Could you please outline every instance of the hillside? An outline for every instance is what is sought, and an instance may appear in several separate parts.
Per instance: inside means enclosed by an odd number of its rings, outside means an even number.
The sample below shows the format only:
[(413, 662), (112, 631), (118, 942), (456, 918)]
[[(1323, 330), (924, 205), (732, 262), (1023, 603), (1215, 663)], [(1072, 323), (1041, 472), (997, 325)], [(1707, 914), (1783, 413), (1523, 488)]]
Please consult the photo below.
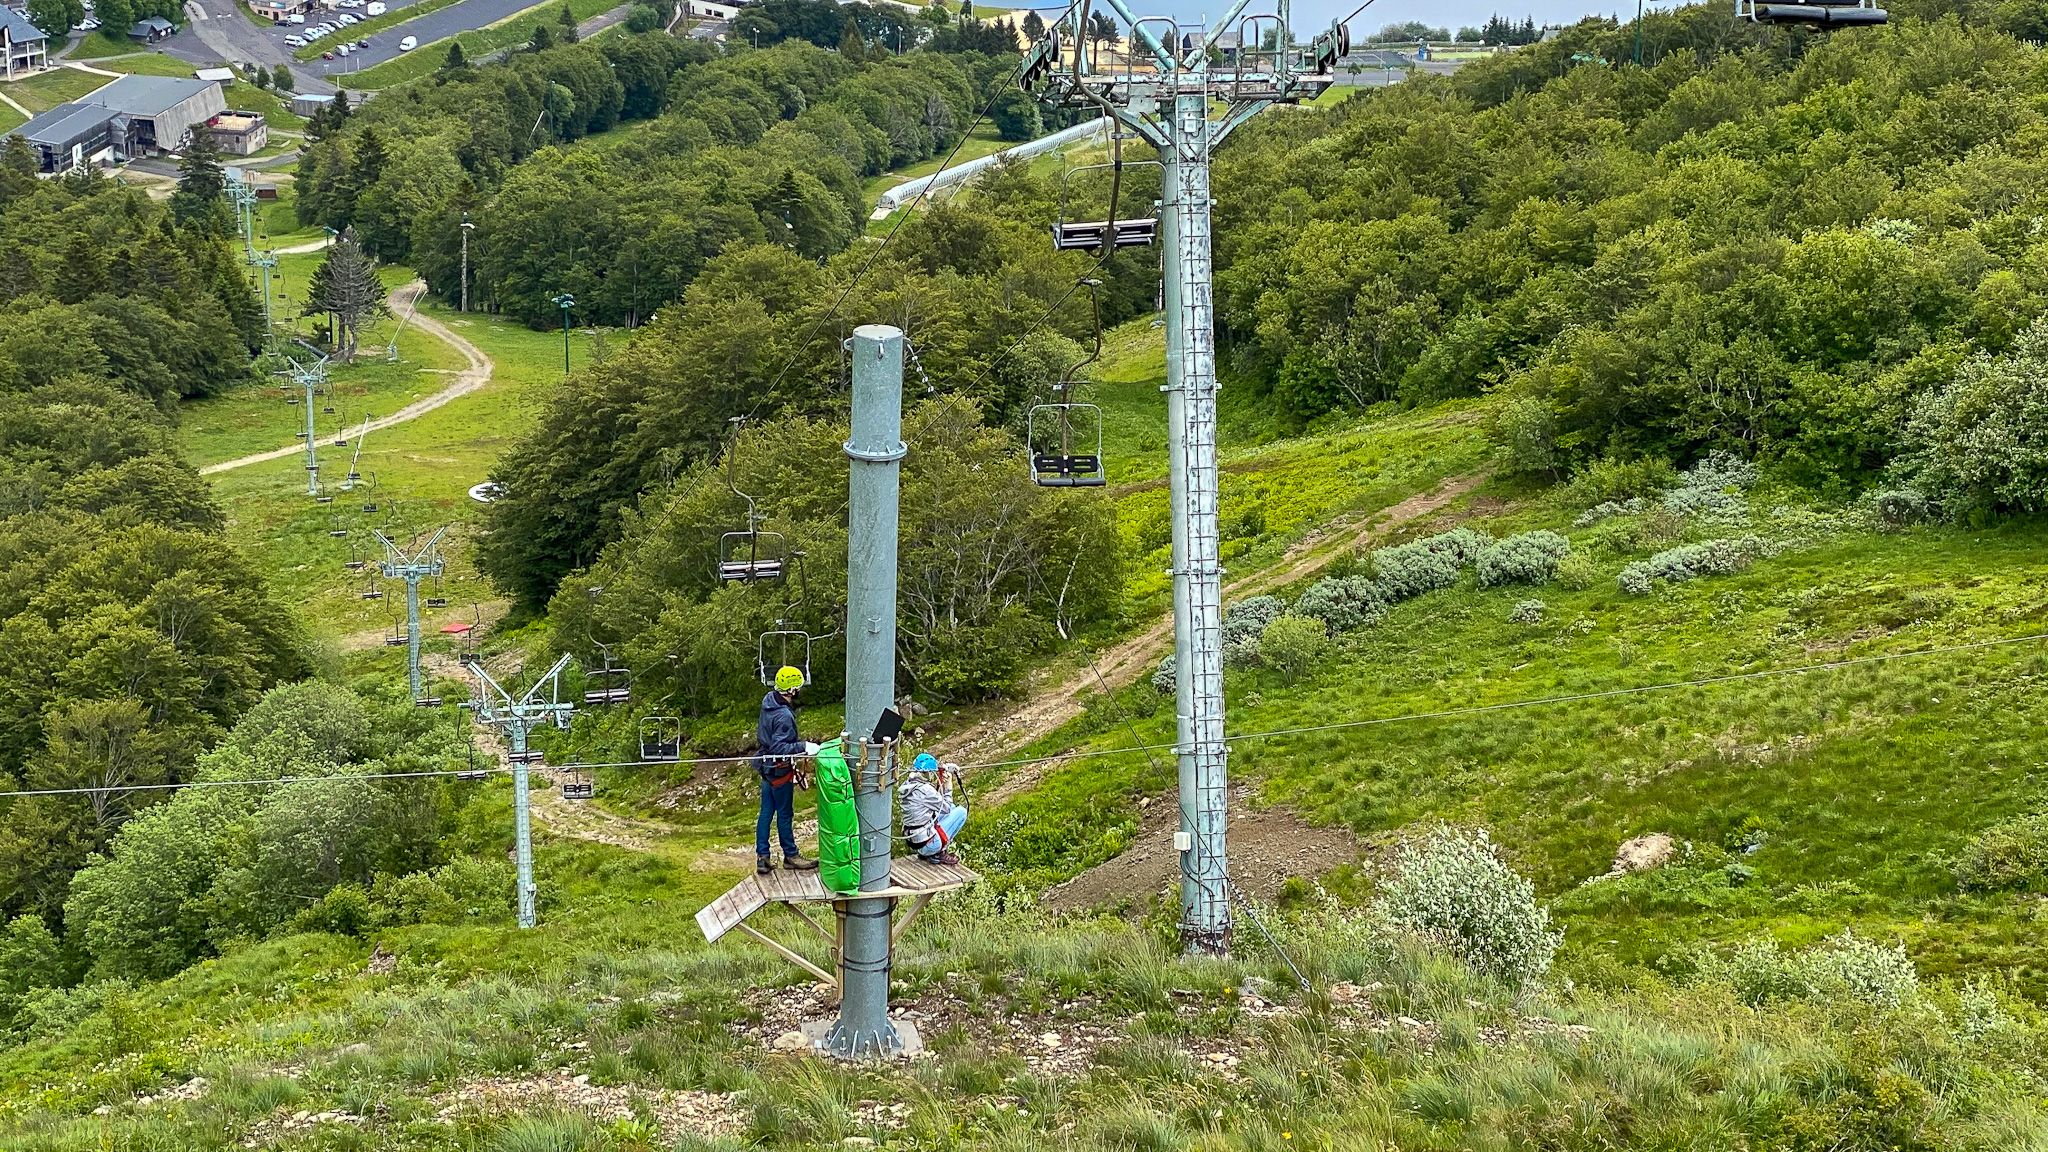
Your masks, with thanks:
[[(6, 506), (17, 666), (0, 680), (0, 781), (65, 785), (0, 807), (12, 868), (0, 881), (0, 1145), (10, 1148), (400, 1150), (806, 1149), (2048, 1151), (2048, 802), (2039, 680), (2048, 667), (2048, 453), (2039, 430), (2048, 348), (2040, 50), (2011, 8), (1922, 16), (1840, 37), (1732, 25), (1720, 7), (1652, 14), (1645, 68), (1623, 63), (1635, 29), (1595, 19), (1459, 72), (1257, 118), (1217, 159), (1220, 436), (1234, 933), (1229, 959), (1178, 957), (1169, 552), (1157, 251), (1048, 254), (1049, 222), (1111, 213), (1109, 182), (1021, 164), (862, 234), (866, 186), (983, 147), (1013, 49), (934, 12), (930, 45), (884, 56), (867, 39), (878, 9), (773, 0), (772, 44), (715, 49), (638, 33), (442, 69), (346, 118), (320, 117), (295, 186), (265, 219), (297, 333), (328, 222), (369, 237), (394, 306), (323, 399), (322, 438), (465, 382), (449, 403), (345, 446), (375, 486), (312, 505), (288, 438), (301, 411), (232, 356), (146, 378), (109, 314), (248, 328), (248, 300), (216, 284), (191, 311), (131, 269), (219, 265), (226, 242), (186, 187), (168, 209), (85, 180), (0, 183), (0, 218), (38, 241), (32, 269), (71, 302), (13, 301), (71, 342), (0, 339), (0, 366), (26, 382), (0, 478), (54, 504)], [(809, 1055), (797, 1027), (831, 1014), (831, 992), (739, 934), (707, 945), (693, 915), (752, 871), (757, 634), (792, 626), (814, 636), (800, 732), (826, 739), (842, 726), (847, 329), (872, 319), (909, 331), (897, 654), (916, 744), (962, 762), (973, 886), (933, 902), (897, 944), (890, 1005), (929, 1045), (923, 1057), (852, 1067)], [(510, 683), (569, 653), (571, 699), (600, 660), (630, 667), (633, 699), (543, 733), (534, 807), (538, 927), (514, 926), (510, 782), (499, 736), (471, 722), (458, 647)], [(416, 706), (388, 635), (394, 608), (343, 567), (374, 527), (404, 533), (458, 525), (426, 655), (433, 707)], [(1083, 362), (1081, 399), (1101, 406), (1108, 487), (1091, 493), (1031, 485), (1024, 428), (1050, 382)], [(228, 606), (201, 614), (70, 539), (179, 531)], [(804, 557), (783, 586), (721, 584), (720, 547), (751, 511)], [(114, 486), (40, 440), (80, 403), (144, 484)], [(451, 226), (476, 215), (481, 312), (449, 308)], [(101, 212), (119, 294), (80, 284), (91, 241), (52, 226)], [(751, 923), (826, 965), (828, 929), (776, 906)], [(104, 739), (125, 683), (140, 683), (134, 747)], [(648, 718), (677, 727), (681, 762), (641, 756)], [(47, 381), (49, 348), (86, 349), (79, 380)], [(566, 347), (553, 292), (575, 290), (578, 311)], [(215, 676), (203, 716), (170, 707)]]

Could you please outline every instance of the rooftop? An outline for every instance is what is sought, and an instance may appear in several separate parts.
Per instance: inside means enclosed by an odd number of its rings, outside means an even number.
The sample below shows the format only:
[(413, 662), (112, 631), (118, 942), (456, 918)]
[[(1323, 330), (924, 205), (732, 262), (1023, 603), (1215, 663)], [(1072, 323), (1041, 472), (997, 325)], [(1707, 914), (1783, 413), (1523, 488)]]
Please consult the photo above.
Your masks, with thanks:
[(159, 31), (175, 31), (175, 25), (161, 17), (150, 17), (136, 22), (130, 30), (130, 35), (142, 34), (152, 30)]
[(4, 29), (10, 42), (19, 44), (27, 41), (47, 39), (47, 35), (23, 16), (8, 8), (0, 7), (0, 29)]
[(208, 82), (225, 84), (233, 82), (236, 76), (233, 70), (225, 67), (196, 69), (195, 74), (196, 78)]
[(139, 75), (125, 75), (85, 96), (80, 102), (99, 105), (135, 115), (146, 116), (157, 115), (213, 87), (212, 82), (191, 78)]
[(31, 141), (59, 148), (68, 147), (72, 141), (87, 134), (119, 113), (102, 106), (79, 103), (67, 103), (60, 105), (33, 118), (13, 132)]

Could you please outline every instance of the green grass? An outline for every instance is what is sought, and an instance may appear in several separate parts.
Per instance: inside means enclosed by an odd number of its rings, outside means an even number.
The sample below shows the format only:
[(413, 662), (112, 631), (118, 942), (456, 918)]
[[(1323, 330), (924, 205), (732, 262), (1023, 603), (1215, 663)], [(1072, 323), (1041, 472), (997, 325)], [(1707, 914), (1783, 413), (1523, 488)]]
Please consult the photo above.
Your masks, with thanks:
[(133, 54), (138, 51), (137, 45), (127, 38), (125, 30), (114, 31), (104, 27), (84, 35), (66, 58), (97, 63), (108, 58)]
[(27, 118), (11, 107), (0, 103), (0, 133), (10, 131), (27, 122)]
[(57, 68), (6, 84), (4, 90), (12, 99), (33, 112), (39, 113), (82, 97), (110, 82), (109, 78), (68, 68)]
[[(456, 36), (421, 44), (410, 52), (360, 72), (334, 75), (329, 78), (341, 86), (357, 89), (377, 90), (433, 73), (445, 62), (447, 41), (451, 39), (461, 42), (467, 59), (476, 60), (492, 52), (527, 43), (537, 22), (546, 21), (552, 26), (562, 5), (554, 0), (547, 1), (484, 28), (462, 32)], [(615, 0), (566, 0), (574, 16), (580, 22), (618, 6)]]
[[(366, 37), (417, 17), (427, 15), (459, 0), (418, 0), (415, 3), (380, 16), (363, 18), (360, 22), (345, 29), (349, 41)], [(331, 40), (338, 40), (340, 33), (336, 37), (315, 42), (293, 51), (293, 59), (300, 61), (314, 61), (319, 59), (322, 52), (332, 49)]]

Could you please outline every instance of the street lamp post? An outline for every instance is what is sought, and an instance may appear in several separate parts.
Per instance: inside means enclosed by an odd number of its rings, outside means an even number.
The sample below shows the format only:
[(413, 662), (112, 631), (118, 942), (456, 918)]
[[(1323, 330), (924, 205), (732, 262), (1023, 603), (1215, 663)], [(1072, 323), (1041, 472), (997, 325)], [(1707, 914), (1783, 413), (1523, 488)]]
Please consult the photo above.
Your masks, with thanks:
[(574, 304), (573, 295), (566, 293), (552, 297), (552, 301), (562, 310), (562, 328), (564, 343), (564, 368), (565, 376), (570, 370), (570, 347), (569, 343), (570, 321), (570, 311)]
[(460, 311), (466, 314), (470, 310), (469, 275), (469, 245), (470, 233), (475, 225), (469, 221), (466, 212), (461, 225), (461, 274)]

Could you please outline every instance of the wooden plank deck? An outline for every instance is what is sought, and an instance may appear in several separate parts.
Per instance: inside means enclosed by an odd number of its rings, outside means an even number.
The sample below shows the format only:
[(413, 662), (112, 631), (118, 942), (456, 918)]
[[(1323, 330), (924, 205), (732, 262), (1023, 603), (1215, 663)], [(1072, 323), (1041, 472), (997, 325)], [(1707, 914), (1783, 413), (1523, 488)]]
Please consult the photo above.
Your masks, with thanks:
[(962, 865), (943, 865), (915, 857), (898, 857), (891, 861), (890, 886), (849, 896), (829, 891), (823, 885), (818, 872), (778, 869), (766, 875), (749, 875), (697, 913), (696, 918), (708, 941), (716, 941), (769, 903), (800, 904), (876, 898), (929, 897), (943, 891), (962, 887), (980, 878), (976, 873)]

